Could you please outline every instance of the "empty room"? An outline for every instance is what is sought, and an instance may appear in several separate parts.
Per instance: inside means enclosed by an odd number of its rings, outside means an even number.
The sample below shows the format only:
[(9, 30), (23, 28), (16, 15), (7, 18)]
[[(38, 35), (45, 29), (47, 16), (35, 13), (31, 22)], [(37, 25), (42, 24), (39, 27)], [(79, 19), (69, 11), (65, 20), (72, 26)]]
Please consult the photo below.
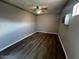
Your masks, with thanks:
[(79, 59), (79, 1), (77, 0), (0, 0), (0, 59)]

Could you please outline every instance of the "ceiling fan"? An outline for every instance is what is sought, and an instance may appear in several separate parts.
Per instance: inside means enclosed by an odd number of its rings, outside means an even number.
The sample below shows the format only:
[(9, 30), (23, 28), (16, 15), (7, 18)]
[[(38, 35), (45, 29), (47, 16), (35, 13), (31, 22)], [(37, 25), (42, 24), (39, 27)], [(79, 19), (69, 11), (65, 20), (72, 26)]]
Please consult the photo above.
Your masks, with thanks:
[(48, 8), (46, 7), (48, 6), (44, 6), (42, 5), (41, 7), (40, 2), (40, 0), (32, 0), (35, 2), (35, 6), (30, 9), (36, 14), (39, 14), (46, 13)]
[(47, 12), (47, 7), (45, 6), (36, 6), (31, 9), (37, 14), (41, 14)]

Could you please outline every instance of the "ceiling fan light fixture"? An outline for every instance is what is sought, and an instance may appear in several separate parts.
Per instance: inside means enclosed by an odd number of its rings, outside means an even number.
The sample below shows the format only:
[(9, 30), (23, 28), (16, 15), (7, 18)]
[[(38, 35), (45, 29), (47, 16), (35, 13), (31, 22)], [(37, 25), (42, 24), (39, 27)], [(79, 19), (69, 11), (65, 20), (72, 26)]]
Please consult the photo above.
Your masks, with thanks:
[(37, 14), (41, 14), (42, 12), (42, 10), (38, 9), (36, 11)]

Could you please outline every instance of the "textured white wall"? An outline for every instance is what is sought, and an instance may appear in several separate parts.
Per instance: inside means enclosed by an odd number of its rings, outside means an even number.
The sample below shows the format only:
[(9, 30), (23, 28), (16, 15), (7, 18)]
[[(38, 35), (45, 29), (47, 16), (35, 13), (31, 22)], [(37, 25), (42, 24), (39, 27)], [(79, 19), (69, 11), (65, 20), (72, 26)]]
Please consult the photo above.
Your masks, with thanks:
[(0, 51), (7, 46), (10, 45), (15, 42), (24, 37), (30, 34), (35, 32), (35, 27), (36, 29), (35, 24), (35, 16), (32, 14), (28, 12), (26, 12), (14, 7), (1, 2), (0, 3)]
[(75, 16), (71, 18), (70, 25), (68, 26), (64, 26), (61, 22), (60, 27), (60, 35), (65, 48), (68, 56), (69, 58), (70, 59), (79, 59), (79, 50), (78, 52), (79, 48), (79, 15), (77, 16)]
[(59, 25), (58, 27), (59, 23), (59, 20), (57, 15), (48, 14), (44, 14), (44, 15), (37, 16), (37, 31), (40, 32), (38, 31), (43, 32), (54, 33), (58, 33), (58, 29)]
[[(79, 59), (79, 15), (77, 16), (71, 17), (70, 21), (70, 25), (68, 26), (64, 26), (64, 24), (63, 24), (61, 20), (60, 22), (60, 28), (59, 33), (61, 38), (66, 51), (69, 59)], [(64, 10), (63, 9), (62, 16), (61, 17), (66, 15), (67, 13), (71, 13), (72, 15), (73, 7), (78, 1), (79, 0), (70, 0), (70, 1)]]

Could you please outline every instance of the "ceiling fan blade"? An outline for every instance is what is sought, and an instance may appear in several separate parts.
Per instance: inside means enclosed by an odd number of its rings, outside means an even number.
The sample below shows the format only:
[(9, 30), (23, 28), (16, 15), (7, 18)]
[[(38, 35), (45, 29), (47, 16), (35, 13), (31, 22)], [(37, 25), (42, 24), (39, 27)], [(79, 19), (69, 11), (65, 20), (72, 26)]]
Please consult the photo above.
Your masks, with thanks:
[(47, 8), (42, 8), (42, 10), (47, 10)]

